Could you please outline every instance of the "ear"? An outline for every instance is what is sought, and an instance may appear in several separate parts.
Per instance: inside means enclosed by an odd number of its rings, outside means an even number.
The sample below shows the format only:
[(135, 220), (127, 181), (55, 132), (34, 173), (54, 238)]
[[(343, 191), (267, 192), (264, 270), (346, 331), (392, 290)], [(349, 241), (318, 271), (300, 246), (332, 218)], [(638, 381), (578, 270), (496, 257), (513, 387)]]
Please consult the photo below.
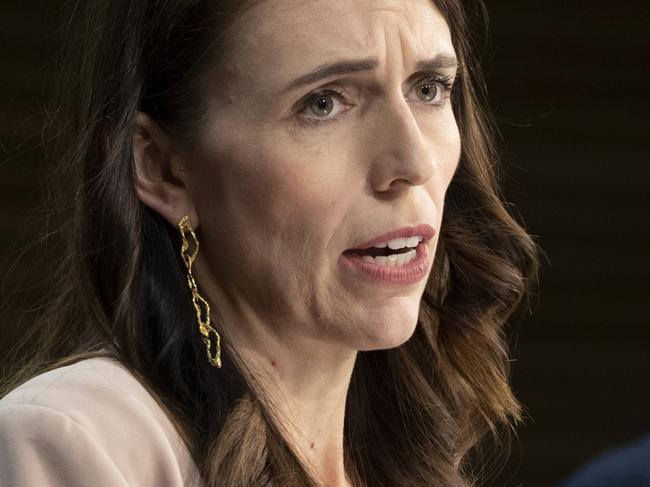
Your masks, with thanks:
[(192, 227), (196, 228), (199, 224), (198, 216), (187, 186), (188, 175), (185, 171), (185, 161), (172, 150), (172, 145), (169, 137), (155, 121), (152, 117), (142, 112), (136, 112), (134, 121), (133, 144), (133, 152), (136, 174), (136, 193), (141, 202), (161, 215), (176, 228), (180, 219), (185, 215), (189, 216)]

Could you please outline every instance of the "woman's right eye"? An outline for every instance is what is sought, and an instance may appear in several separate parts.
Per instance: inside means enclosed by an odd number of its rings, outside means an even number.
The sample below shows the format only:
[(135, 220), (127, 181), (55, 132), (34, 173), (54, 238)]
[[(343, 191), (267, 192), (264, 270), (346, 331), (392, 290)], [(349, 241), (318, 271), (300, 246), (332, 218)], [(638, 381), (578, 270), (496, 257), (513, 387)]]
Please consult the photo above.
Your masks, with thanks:
[[(303, 104), (298, 116), (307, 124), (315, 124), (333, 122), (337, 117), (337, 115), (347, 110), (350, 106), (346, 105), (341, 102), (343, 94), (335, 90), (326, 90), (310, 95)], [(337, 109), (337, 105), (342, 107)], [(330, 115), (334, 112), (333, 116)]]
[(331, 95), (321, 95), (316, 98), (310, 101), (308, 105), (312, 113), (313, 113), (319, 116), (323, 115), (324, 116), (328, 115), (332, 110), (334, 104)]

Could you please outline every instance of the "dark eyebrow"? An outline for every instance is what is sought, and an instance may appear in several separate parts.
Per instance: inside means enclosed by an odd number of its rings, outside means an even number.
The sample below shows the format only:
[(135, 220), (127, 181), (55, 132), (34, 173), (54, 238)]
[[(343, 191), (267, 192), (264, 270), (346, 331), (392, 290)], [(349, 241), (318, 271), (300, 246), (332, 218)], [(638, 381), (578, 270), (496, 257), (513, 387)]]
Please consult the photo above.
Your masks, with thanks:
[(314, 70), (293, 80), (283, 90), (283, 94), (301, 86), (313, 83), (321, 79), (334, 75), (347, 74), (362, 71), (371, 70), (378, 66), (379, 62), (376, 57), (354, 60), (345, 60), (319, 66)]
[(421, 71), (445, 69), (458, 69), (458, 62), (457, 58), (453, 55), (447, 54), (442, 54), (433, 58), (425, 60), (419, 61), (416, 65), (416, 70)]
[[(282, 91), (282, 94), (301, 86), (313, 83), (329, 76), (353, 73), (355, 72), (371, 70), (375, 68), (379, 65), (379, 60), (375, 57), (355, 60), (345, 60), (326, 64), (319, 66), (314, 70), (291, 81)], [(416, 70), (422, 70), (452, 69), (458, 67), (458, 61), (454, 55), (446, 54), (440, 54), (431, 59), (420, 61), (416, 64)]]

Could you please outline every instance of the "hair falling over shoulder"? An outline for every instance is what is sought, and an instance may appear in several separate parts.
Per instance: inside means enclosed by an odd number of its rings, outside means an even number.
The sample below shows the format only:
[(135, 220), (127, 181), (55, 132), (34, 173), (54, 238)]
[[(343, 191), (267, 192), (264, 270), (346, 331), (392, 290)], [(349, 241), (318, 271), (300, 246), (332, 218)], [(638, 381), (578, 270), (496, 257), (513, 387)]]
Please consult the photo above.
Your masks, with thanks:
[[(222, 345), (223, 368), (215, 369), (206, 360), (204, 346), (193, 325), (195, 318), (179, 252), (179, 232), (136, 198), (132, 146), (134, 113), (141, 110), (156, 118), (169, 132), (189, 140), (202, 115), (195, 82), (214, 59), (204, 53), (225, 51), (225, 32), (254, 1), (220, 0), (101, 0), (71, 3), (67, 44), (55, 110), (59, 164), (52, 172), (51, 207), (57, 209), (60, 223), (55, 237), (64, 244), (49, 307), (27, 331), (9, 359), (0, 395), (40, 372), (91, 356), (110, 355), (125, 364), (157, 398), (190, 449), (207, 486), (318, 486), (318, 482), (286, 439), (270, 404), (227, 342)], [(355, 486), (381, 487), (470, 486), (479, 481), (486, 459), (480, 450), (487, 439), (500, 445), (522, 418), (522, 410), (509, 385), (509, 352), (505, 325), (538, 278), (538, 247), (504, 204), (496, 172), (495, 128), (486, 106), (486, 96), (469, 31), (485, 13), (481, 2), (434, 0), (449, 24), (460, 65), (460, 84), (453, 101), (462, 139), (462, 158), (446, 195), (444, 216), (434, 264), (421, 304), (417, 329), (409, 341), (394, 349), (359, 353), (348, 392), (345, 422), (345, 465)]]

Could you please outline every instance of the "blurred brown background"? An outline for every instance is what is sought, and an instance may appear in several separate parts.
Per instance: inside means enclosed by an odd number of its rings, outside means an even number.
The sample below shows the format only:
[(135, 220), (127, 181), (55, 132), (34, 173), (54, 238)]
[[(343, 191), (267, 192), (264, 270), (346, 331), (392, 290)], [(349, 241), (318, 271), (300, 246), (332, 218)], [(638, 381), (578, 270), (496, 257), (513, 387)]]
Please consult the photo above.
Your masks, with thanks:
[[(494, 486), (544, 487), (554, 485), (595, 454), (650, 433), (650, 194), (648, 58), (650, 47), (648, 2), (576, 2), (503, 0), (487, 6), (490, 14), (490, 45), (483, 57), (490, 96), (505, 142), (505, 194), (548, 255), (542, 269), (539, 305), (518, 327), (513, 343), (513, 382), (516, 393), (527, 409), (528, 419), (513, 446), (510, 460)], [(49, 96), (62, 15), (59, 2), (2, 0), (0, 10), (0, 278), (4, 283), (0, 297), (10, 308), (3, 313), (0, 331), (0, 357), (17, 334), (16, 317), (26, 309), (38, 313), (37, 304), (46, 290), (39, 286), (39, 278), (48, 273), (48, 250), (34, 242), (45, 231), (35, 208), (40, 204), (46, 168), (40, 133)], [(25, 258), (16, 260), (22, 248)], [(16, 261), (20, 267), (8, 273)]]

